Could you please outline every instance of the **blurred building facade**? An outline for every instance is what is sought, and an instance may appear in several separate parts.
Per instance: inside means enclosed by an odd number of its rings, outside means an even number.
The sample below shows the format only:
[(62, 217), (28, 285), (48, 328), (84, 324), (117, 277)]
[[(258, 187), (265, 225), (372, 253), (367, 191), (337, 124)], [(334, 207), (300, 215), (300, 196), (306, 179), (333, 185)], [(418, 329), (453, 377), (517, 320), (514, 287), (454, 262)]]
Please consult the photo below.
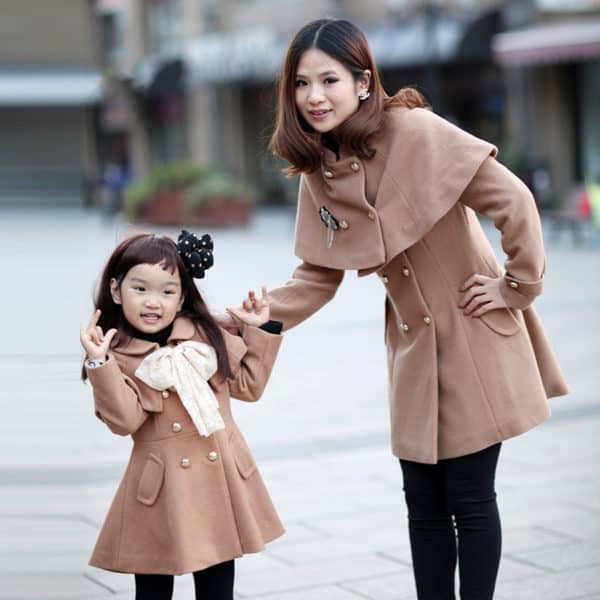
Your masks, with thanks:
[(286, 180), (279, 172), (281, 164), (265, 151), (273, 121), (276, 77), (291, 35), (304, 23), (323, 16), (347, 17), (364, 30), (379, 64), (387, 92), (392, 93), (403, 85), (418, 85), (437, 112), (501, 147), (501, 158), (528, 180), (542, 206), (557, 206), (567, 194), (573, 182), (600, 176), (600, 0), (371, 0), (318, 0), (302, 3), (290, 0), (95, 0), (102, 50), (102, 61), (107, 78), (105, 99), (100, 111), (100, 162), (130, 162), (135, 174), (145, 174), (155, 163), (182, 159), (217, 164), (255, 186), (264, 201), (294, 201), (296, 181)]
[(127, 146), (135, 173), (142, 174), (157, 162), (187, 158), (200, 163), (216, 163), (252, 184), (267, 202), (294, 200), (296, 181), (286, 181), (278, 171), (282, 165), (266, 152), (275, 107), (275, 80), (291, 36), (303, 23), (325, 16), (346, 17), (359, 25), (366, 33), (380, 67), (386, 89), (391, 93), (403, 85), (416, 84), (427, 96), (437, 111), (477, 134), (497, 142), (501, 142), (504, 87), (501, 69), (492, 61), (491, 37), (502, 29), (502, 3), (497, 1), (451, 0), (428, 2), (404, 0), (317, 0), (303, 3), (287, 0), (97, 0), (96, 7), (100, 25), (105, 71), (111, 73), (101, 117), (108, 156)]
[(79, 204), (88, 196), (97, 175), (95, 109), (101, 98), (101, 74), (98, 68), (92, 6), (87, 0), (55, 0), (48, 2), (33, 0), (3, 0), (0, 12), (0, 129), (2, 137), (0, 145), (0, 204)]
[(534, 2), (520, 1), (508, 4), (505, 13), (505, 32), (495, 36), (492, 42), (495, 60), (503, 66), (506, 83), (505, 149), (520, 166), (530, 186), (538, 191), (537, 196), (542, 208), (561, 206), (567, 202), (574, 185), (586, 181), (600, 183), (600, 0), (538, 0)]

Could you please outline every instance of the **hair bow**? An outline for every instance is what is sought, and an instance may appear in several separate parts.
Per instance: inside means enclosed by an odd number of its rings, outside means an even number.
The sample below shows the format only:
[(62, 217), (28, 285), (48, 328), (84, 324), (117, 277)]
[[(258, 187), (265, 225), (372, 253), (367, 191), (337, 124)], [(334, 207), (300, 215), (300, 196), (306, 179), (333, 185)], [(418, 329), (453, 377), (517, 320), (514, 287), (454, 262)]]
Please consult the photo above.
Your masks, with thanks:
[(177, 250), (191, 276), (195, 278), (203, 278), (206, 270), (213, 266), (214, 261), (213, 256), (213, 242), (210, 234), (205, 234), (199, 239), (192, 233), (182, 230), (177, 239)]

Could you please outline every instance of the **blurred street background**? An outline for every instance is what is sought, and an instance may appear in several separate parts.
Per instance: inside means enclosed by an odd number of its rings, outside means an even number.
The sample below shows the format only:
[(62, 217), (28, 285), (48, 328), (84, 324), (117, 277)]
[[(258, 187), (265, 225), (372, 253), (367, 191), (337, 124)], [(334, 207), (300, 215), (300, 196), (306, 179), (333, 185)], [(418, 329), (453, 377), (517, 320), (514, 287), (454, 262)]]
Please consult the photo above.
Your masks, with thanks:
[[(0, 377), (0, 600), (132, 599), (132, 578), (87, 567), (87, 560), (129, 455), (130, 441), (113, 435), (93, 416), (90, 388), (78, 380), (81, 358), (77, 325), (89, 320), (93, 287), (108, 254), (127, 233), (140, 228), (176, 235), (180, 226), (212, 232), (217, 264), (200, 286), (209, 304), (218, 310), (237, 303), (250, 287), (282, 285), (292, 272), (296, 179), (286, 179), (266, 148), (273, 122), (276, 77), (291, 35), (307, 21), (324, 16), (346, 17), (361, 27), (370, 42), (389, 94), (404, 85), (416, 85), (439, 114), (500, 147), (499, 157), (532, 189), (543, 221), (548, 260), (545, 291), (536, 303), (571, 388), (569, 396), (552, 401), (554, 415), (548, 423), (504, 445), (498, 476), (499, 499), (505, 530), (503, 559), (497, 593), (498, 600), (600, 600), (600, 0), (317, 0), (299, 3), (285, 0), (0, 0), (0, 263), (2, 267)], [(270, 600), (415, 600), (400, 468), (390, 453), (383, 326), (384, 290), (376, 277), (359, 279), (349, 271), (336, 299), (311, 319), (288, 334), (267, 392), (258, 404), (236, 406), (236, 417), (250, 444), (288, 532), (262, 554), (238, 560), (238, 598)], [(191, 598), (191, 578), (177, 578), (175, 600)], [(496, 230), (483, 223), (502, 261)]]

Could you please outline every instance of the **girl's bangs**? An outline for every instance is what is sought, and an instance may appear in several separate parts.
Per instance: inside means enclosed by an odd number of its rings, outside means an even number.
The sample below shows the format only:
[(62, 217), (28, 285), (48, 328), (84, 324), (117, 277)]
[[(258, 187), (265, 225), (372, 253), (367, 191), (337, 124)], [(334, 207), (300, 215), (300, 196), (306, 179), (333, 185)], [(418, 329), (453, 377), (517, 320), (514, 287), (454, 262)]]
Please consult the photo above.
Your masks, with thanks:
[(178, 270), (178, 255), (175, 243), (169, 238), (152, 234), (146, 234), (132, 240), (122, 256), (117, 267), (119, 276), (123, 276), (134, 266), (138, 264), (148, 264), (152, 265), (164, 263), (164, 268), (174, 273)]

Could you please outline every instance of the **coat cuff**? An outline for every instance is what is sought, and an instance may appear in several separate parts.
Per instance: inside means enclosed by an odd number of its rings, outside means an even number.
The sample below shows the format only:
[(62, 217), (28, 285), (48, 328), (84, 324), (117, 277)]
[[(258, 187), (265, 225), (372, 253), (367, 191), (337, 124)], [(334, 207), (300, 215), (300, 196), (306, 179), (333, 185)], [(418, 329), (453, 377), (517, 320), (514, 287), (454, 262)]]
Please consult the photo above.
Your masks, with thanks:
[(500, 291), (507, 305), (511, 308), (523, 310), (529, 307), (537, 296), (541, 294), (543, 286), (543, 280), (541, 279), (533, 282), (520, 280), (506, 273), (500, 287)]
[(283, 327), (283, 322), (274, 320), (270, 320), (258, 327), (262, 330), (272, 334), (281, 334)]

